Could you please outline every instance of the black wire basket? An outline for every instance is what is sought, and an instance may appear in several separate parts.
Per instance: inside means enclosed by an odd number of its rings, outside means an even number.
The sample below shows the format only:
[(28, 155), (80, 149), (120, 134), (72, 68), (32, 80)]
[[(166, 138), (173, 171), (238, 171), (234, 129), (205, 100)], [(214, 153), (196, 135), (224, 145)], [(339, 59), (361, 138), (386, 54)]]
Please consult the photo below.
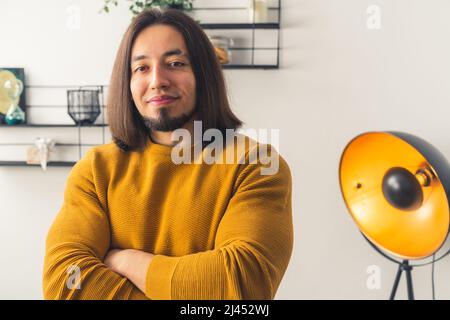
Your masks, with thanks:
[(95, 89), (81, 89), (77, 90), (68, 90), (67, 93), (68, 109), (68, 113), (77, 125), (84, 125), (93, 124), (99, 116), (101, 111), (100, 106), (99, 100), (100, 91)]

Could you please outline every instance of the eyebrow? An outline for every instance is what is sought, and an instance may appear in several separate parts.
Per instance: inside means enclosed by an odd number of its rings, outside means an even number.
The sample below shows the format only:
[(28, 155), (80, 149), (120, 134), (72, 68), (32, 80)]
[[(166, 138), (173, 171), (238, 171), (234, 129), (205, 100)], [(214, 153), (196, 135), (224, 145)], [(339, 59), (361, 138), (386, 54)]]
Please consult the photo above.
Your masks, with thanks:
[[(188, 56), (179, 49), (173, 49), (175, 50), (171, 50), (164, 53), (163, 56), (165, 58), (171, 56)], [(146, 59), (149, 57), (145, 55), (137, 55), (132, 58), (132, 62), (134, 62), (140, 60)]]

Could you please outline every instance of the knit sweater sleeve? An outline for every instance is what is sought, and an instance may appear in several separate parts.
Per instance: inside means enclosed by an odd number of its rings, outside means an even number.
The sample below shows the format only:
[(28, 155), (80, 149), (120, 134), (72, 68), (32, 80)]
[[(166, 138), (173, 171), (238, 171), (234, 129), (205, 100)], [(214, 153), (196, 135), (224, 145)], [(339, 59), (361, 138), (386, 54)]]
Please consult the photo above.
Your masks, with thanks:
[(289, 168), (284, 159), (280, 156), (278, 173), (271, 175), (261, 175), (262, 164), (246, 164), (236, 180), (235, 191), (222, 218), (215, 237), (215, 245), (212, 250), (176, 257), (156, 255), (150, 264), (147, 273), (146, 296), (152, 299), (252, 299), (260, 300), (273, 299), (290, 260), (293, 244), (293, 234), (291, 200), (291, 176)]
[(64, 202), (47, 235), (43, 277), (43, 291), (45, 299), (146, 299), (142, 292), (129, 281), (111, 270), (102, 262), (110, 246), (110, 231), (109, 220), (106, 213), (106, 202), (104, 198), (100, 199), (93, 179), (92, 166), (93, 152), (90, 152), (74, 166), (68, 178), (64, 195)]

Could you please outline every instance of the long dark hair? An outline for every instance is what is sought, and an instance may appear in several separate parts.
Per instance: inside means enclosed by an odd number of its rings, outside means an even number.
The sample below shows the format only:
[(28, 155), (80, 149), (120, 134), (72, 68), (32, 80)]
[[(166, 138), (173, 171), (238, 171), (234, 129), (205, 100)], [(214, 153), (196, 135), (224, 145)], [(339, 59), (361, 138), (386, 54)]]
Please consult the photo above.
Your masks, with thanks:
[(196, 90), (198, 115), (197, 119), (201, 121), (203, 132), (213, 127), (223, 132), (227, 129), (236, 129), (242, 125), (242, 121), (237, 118), (232, 111), (228, 100), (224, 77), (220, 63), (215, 53), (214, 48), (205, 33), (196, 21), (179, 10), (171, 9), (163, 11), (157, 9), (145, 10), (134, 18), (123, 37), (116, 57), (109, 86), (107, 106), (107, 113), (110, 130), (114, 141), (123, 151), (140, 150), (144, 149), (149, 135), (149, 130), (145, 125), (134, 103), (130, 89), (131, 69), (131, 49), (138, 34), (144, 29), (152, 25), (161, 24), (172, 26), (180, 32), (185, 41), (196, 81)]

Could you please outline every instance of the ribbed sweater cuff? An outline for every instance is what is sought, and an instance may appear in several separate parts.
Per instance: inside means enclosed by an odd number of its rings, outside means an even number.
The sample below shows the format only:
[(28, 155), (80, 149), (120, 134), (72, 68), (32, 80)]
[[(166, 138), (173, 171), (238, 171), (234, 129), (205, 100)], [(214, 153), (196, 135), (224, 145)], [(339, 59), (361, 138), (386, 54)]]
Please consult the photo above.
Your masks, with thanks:
[(172, 284), (172, 278), (176, 267), (181, 257), (172, 257), (161, 255), (155, 255), (152, 260), (149, 266), (146, 277), (146, 296), (153, 300), (168, 300), (172, 298), (171, 286)]

